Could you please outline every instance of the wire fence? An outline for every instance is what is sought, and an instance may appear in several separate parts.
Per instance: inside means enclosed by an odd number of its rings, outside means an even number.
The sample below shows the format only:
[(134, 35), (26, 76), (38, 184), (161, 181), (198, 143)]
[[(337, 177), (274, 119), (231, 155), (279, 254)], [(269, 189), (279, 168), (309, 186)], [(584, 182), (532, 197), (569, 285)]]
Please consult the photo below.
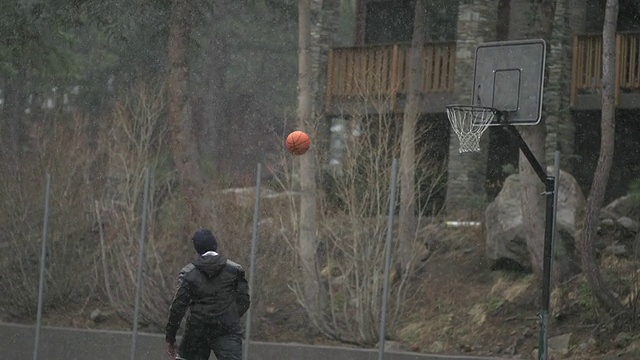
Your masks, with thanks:
[[(142, 193), (143, 199), (141, 210), (142, 215), (139, 232), (138, 259), (135, 274), (135, 292), (133, 310), (133, 319), (131, 335), (130, 360), (136, 360), (140, 324), (141, 320), (141, 296), (145, 282), (143, 276), (145, 261), (145, 252), (147, 232), (147, 218), (149, 210), (149, 203), (152, 171), (145, 167)], [(41, 360), (41, 346), (42, 316), (46, 294), (45, 284), (47, 280), (47, 261), (49, 234), (48, 224), (49, 220), (52, 176), (46, 173), (46, 181), (44, 205), (44, 218), (42, 231), (37, 308), (37, 315), (33, 351), (33, 360)], [(381, 318), (379, 332), (380, 339), (386, 339), (387, 316), (390, 281), (393, 223), (393, 213), (395, 208), (396, 180), (398, 173), (398, 161), (393, 159), (390, 187), (390, 199), (387, 230), (385, 242), (384, 279), (382, 304), (380, 310)], [(254, 208), (250, 257), (249, 261), (248, 276), (250, 296), (253, 298), (256, 274), (256, 260), (259, 243), (259, 236), (258, 227), (260, 222), (262, 165), (257, 163), (256, 179), (255, 204)], [(251, 307), (246, 314), (245, 335), (245, 342), (243, 350), (243, 360), (251, 359), (251, 344), (253, 312)], [(385, 356), (385, 342), (380, 340), (378, 348), (378, 359), (383, 360)]]

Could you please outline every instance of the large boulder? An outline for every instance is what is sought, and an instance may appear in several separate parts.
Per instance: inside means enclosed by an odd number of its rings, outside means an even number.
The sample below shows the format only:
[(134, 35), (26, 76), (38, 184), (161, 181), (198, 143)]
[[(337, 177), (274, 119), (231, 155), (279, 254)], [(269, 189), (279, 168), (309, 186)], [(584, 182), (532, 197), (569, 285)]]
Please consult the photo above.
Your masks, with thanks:
[(610, 218), (616, 220), (623, 216), (637, 221), (640, 220), (640, 197), (636, 194), (628, 194), (614, 200), (603, 208), (599, 217), (602, 219)]
[[(522, 186), (518, 174), (513, 174), (506, 179), (501, 191), (493, 202), (485, 209), (486, 243), (486, 255), (492, 269), (499, 268), (507, 265), (519, 267), (528, 270), (532, 269), (524, 233), (521, 200)], [(565, 260), (570, 260), (572, 268), (577, 266), (575, 255), (575, 238), (583, 217), (586, 204), (585, 198), (575, 178), (567, 172), (560, 170), (558, 201), (556, 215), (556, 257)], [(548, 173), (553, 174), (553, 166), (547, 168)]]
[(629, 194), (616, 199), (601, 209), (597, 235), (594, 240), (595, 246), (598, 253), (612, 254), (618, 257), (628, 257), (640, 242), (640, 197), (636, 194)]

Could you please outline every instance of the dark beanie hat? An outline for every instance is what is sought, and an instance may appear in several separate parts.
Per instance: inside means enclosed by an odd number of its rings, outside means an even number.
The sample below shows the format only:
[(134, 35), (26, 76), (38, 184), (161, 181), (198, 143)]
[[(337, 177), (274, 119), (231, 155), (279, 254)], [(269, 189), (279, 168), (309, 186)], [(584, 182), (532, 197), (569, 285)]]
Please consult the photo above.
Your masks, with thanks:
[(217, 251), (217, 241), (215, 237), (211, 231), (207, 229), (198, 229), (194, 234), (192, 238), (193, 244), (196, 251), (201, 255), (209, 251)]

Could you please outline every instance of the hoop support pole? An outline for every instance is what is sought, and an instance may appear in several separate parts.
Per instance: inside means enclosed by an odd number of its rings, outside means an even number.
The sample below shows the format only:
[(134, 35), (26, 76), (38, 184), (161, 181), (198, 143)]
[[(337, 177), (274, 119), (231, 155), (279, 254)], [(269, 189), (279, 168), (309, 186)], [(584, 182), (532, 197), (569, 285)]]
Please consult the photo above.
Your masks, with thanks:
[[(548, 331), (550, 307), (552, 262), (554, 242), (557, 196), (557, 177), (547, 175), (545, 170), (530, 149), (524, 140), (521, 135), (513, 125), (503, 126), (515, 139), (519, 147), (542, 182), (545, 186), (546, 205), (545, 216), (545, 228), (543, 250), (542, 306), (540, 313), (540, 331), (538, 349), (538, 360), (548, 360)], [(559, 174), (558, 170), (559, 166), (559, 154), (556, 154), (556, 173)]]
[(517, 143), (520, 149), (523, 153), (538, 176), (542, 183), (546, 185), (548, 177), (545, 171), (540, 163), (530, 149), (524, 140), (521, 135), (517, 130), (514, 125), (507, 125), (503, 127), (513, 136)]

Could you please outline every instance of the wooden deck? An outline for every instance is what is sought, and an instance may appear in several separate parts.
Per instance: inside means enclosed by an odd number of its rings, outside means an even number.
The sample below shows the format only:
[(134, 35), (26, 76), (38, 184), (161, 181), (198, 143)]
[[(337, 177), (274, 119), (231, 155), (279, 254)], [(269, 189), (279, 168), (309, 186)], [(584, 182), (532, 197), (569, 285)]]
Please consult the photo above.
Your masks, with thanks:
[[(326, 109), (328, 114), (333, 115), (347, 113), (399, 113), (403, 111), (408, 85), (410, 44), (398, 44), (378, 45), (338, 48), (330, 49), (327, 73)], [(422, 113), (434, 113), (443, 112), (446, 105), (453, 102), (454, 82), (456, 66), (456, 42), (426, 43), (422, 58), (420, 84)], [(573, 49), (571, 89), (571, 108), (577, 110), (596, 110), (600, 108), (600, 95), (602, 71), (602, 34), (584, 34), (574, 36)], [(622, 32), (617, 34), (616, 44), (617, 60), (617, 72), (616, 99), (618, 108), (629, 109), (640, 109), (640, 32)]]
[[(331, 114), (359, 111), (372, 111), (384, 113), (401, 111), (408, 87), (410, 44), (391, 44), (331, 49), (329, 56), (327, 94), (327, 111)], [(444, 112), (444, 106), (449, 102), (453, 95), (455, 64), (455, 42), (426, 44), (422, 58), (420, 89), (423, 96), (423, 112)]]
[[(601, 105), (602, 67), (602, 34), (590, 34), (588, 35), (578, 35), (574, 36), (573, 53), (572, 82), (571, 107), (578, 110), (599, 110)], [(616, 83), (616, 101), (618, 108), (640, 108), (640, 32), (629, 32), (625, 33), (618, 33), (616, 39), (616, 60), (617, 66)]]

